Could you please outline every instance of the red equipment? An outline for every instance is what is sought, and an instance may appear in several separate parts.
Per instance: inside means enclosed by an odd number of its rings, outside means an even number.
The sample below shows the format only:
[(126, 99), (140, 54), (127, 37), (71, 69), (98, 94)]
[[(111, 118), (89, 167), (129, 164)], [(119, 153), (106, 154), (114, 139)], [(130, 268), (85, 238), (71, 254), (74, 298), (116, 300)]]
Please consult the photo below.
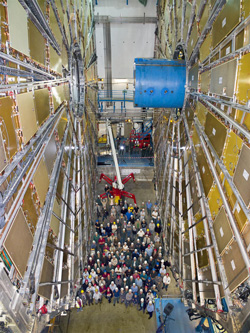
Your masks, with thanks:
[(151, 136), (149, 133), (149, 131), (142, 133), (143, 132), (137, 133), (135, 133), (135, 130), (132, 130), (130, 134), (130, 142), (133, 142), (135, 149), (135, 145), (136, 141), (138, 141), (139, 147), (141, 150), (144, 145), (144, 143), (146, 147), (150, 146), (150, 142)]
[[(118, 185), (116, 188), (117, 181), (117, 177), (115, 176), (113, 181), (108, 177), (104, 174), (103, 173), (100, 175), (99, 184), (103, 178), (106, 182), (112, 186), (110, 193), (114, 198), (117, 197), (121, 198), (122, 196), (127, 197), (133, 199), (135, 204), (137, 203), (136, 200), (135, 195), (129, 192), (122, 190), (118, 189)], [(135, 183), (135, 178), (133, 173), (130, 173), (129, 175), (125, 177), (122, 181), (122, 185), (126, 183), (132, 178)], [(106, 195), (108, 194), (104, 193), (100, 195), (101, 199), (102, 199), (108, 196)]]

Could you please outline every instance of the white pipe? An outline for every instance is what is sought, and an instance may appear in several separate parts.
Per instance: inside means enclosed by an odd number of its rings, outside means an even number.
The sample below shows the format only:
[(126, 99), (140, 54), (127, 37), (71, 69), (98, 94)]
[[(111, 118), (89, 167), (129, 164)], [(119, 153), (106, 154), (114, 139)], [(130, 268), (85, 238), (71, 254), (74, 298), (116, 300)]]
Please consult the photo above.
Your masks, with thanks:
[(111, 148), (112, 153), (115, 166), (117, 179), (118, 188), (121, 190), (124, 188), (124, 184), (122, 182), (119, 168), (116, 151), (114, 143), (113, 135), (112, 130), (111, 124), (110, 123), (108, 119), (107, 121), (107, 128), (110, 140)]

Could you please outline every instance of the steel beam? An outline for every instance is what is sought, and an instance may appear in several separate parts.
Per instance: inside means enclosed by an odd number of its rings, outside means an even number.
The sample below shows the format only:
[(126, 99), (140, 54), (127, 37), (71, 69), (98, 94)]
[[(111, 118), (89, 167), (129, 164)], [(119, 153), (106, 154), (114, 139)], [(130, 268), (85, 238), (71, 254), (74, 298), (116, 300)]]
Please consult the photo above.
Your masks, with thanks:
[(198, 280), (194, 279), (196, 280), (185, 279), (185, 281), (188, 281), (194, 283), (201, 283), (208, 284), (221, 285), (221, 282), (219, 281), (216, 282), (208, 280)]
[[(38, 166), (44, 154), (46, 148), (52, 135), (53, 135), (53, 130), (56, 126), (60, 119), (59, 117), (53, 126), (53, 128), (50, 133), (50, 135), (48, 131), (47, 136), (43, 136), (43, 144), (42, 146), (35, 156), (30, 161), (29, 167), (30, 166), (31, 166), (23, 182), (21, 187), (18, 192), (12, 204), (10, 209), (6, 215), (6, 221), (8, 222), (6, 226), (0, 239), (0, 248), (2, 248), (3, 244), (4, 241), (8, 233), (16, 215), (16, 214), (22, 203), (22, 201), (29, 185)], [(13, 188), (16, 188), (16, 183), (14, 183)], [(22, 181), (22, 177), (21, 180), (19, 181)], [(6, 196), (9, 197), (9, 195)], [(5, 202), (7, 202), (6, 199)]]
[(193, 50), (189, 60), (189, 64), (192, 66), (198, 53), (200, 49), (200, 47), (204, 40), (207, 34), (211, 28), (213, 23), (221, 10), (221, 9), (226, 2), (226, 0), (217, 0), (213, 7), (213, 8), (209, 17), (201, 34)]
[[(174, 160), (173, 155), (173, 150), (174, 144), (173, 139), (172, 142), (170, 154), (171, 155), (169, 171), (168, 178), (168, 182), (166, 200), (166, 205), (164, 217), (164, 225), (165, 239), (168, 240), (168, 224), (170, 201), (170, 196), (171, 182), (171, 178), (173, 167)], [(175, 136), (175, 123), (173, 124), (172, 133), (172, 138)], [(168, 251), (167, 251), (169, 254), (169, 245), (171, 244), (168, 244)]]
[(115, 17), (109, 16), (95, 15), (94, 18), (96, 24), (114, 23), (127, 24), (132, 24), (136, 23), (141, 24), (149, 24), (147, 23), (157, 24), (158, 19), (156, 18), (158, 17), (145, 17), (147, 16), (139, 17)]
[(45, 204), (42, 210), (42, 212), (38, 220), (34, 237), (32, 249), (29, 257), (27, 265), (27, 269), (24, 275), (21, 285), (19, 296), (13, 303), (13, 308), (14, 306), (18, 312), (18, 307), (19, 307), (23, 297), (29, 293), (28, 288), (29, 281), (32, 274), (34, 277), (34, 292), (32, 296), (32, 300), (30, 306), (30, 311), (32, 312), (34, 307), (39, 284), (40, 277), (42, 269), (47, 241), (48, 234), (54, 201), (56, 194), (57, 185), (60, 173), (61, 164), (63, 159), (63, 154), (68, 132), (69, 127), (69, 123), (68, 123), (65, 130), (63, 139), (59, 150), (57, 156), (51, 176), (50, 182), (49, 189), (46, 196)]
[(49, 285), (54, 286), (63, 284), (75, 282), (72, 280), (68, 280), (66, 281), (61, 281), (57, 282), (59, 281), (55, 282), (49, 282), (39, 283), (39, 287), (46, 286), (51, 286)]
[[(196, 280), (195, 258), (194, 254), (195, 252), (194, 245), (192, 228), (190, 228), (189, 231), (189, 239), (190, 257), (191, 265), (192, 285), (193, 299), (196, 304), (197, 300), (197, 296), (196, 287), (194, 282), (192, 282)], [(191, 204), (191, 192), (189, 182), (189, 170), (187, 161), (188, 159), (187, 155), (187, 151), (185, 151), (184, 154), (184, 162), (185, 166), (184, 170), (185, 174), (186, 194), (187, 200), (187, 205), (190, 206)], [(193, 218), (192, 214), (192, 210), (188, 210), (188, 223), (189, 227), (191, 227)]]
[[(61, 205), (61, 219), (64, 221), (68, 220), (67, 219), (68, 207), (65, 202), (66, 202), (68, 197), (70, 185), (69, 183), (71, 163), (72, 155), (72, 149), (70, 149), (68, 156), (68, 160), (64, 177), (62, 192), (62, 197), (63, 199)], [(53, 281), (57, 281), (59, 284), (62, 280), (62, 276), (63, 258), (63, 253), (57, 250), (56, 249), (54, 256), (54, 262)], [(58, 241), (59, 247), (64, 248), (65, 244), (65, 233), (66, 225), (62, 223), (59, 227), (58, 237)], [(51, 304), (53, 304), (54, 298), (54, 286), (52, 287), (51, 300)], [(58, 288), (58, 293), (60, 296), (61, 289), (61, 285), (59, 285)], [(73, 209), (76, 207), (72, 206), (71, 208)], [(72, 188), (70, 189), (74, 192)], [(57, 301), (59, 304), (59, 299)]]
[(183, 265), (182, 260), (183, 244), (184, 237), (182, 233), (182, 229), (184, 228), (183, 213), (183, 200), (182, 195), (183, 191), (182, 187), (183, 173), (183, 165), (181, 155), (181, 150), (182, 148), (180, 144), (180, 123), (178, 123), (178, 127), (179, 153), (179, 180), (178, 178), (179, 184), (179, 189), (178, 187), (179, 193), (179, 212), (180, 210), (179, 219), (179, 273), (182, 277), (181, 271), (182, 272)]
[[(79, 191), (76, 194), (76, 208), (78, 212), (77, 216), (78, 220), (78, 240), (79, 244), (78, 249), (78, 258), (80, 270), (80, 273), (79, 278), (81, 275), (81, 269), (83, 269), (83, 263), (84, 265), (83, 258), (83, 235), (82, 216), (81, 212), (82, 204), (82, 193), (83, 192)], [(81, 128), (80, 121), (78, 121), (76, 125), (77, 126), (78, 140), (78, 153), (76, 157), (76, 161), (77, 175), (76, 180), (79, 187), (81, 183), (81, 175), (80, 171), (83, 166), (81, 164), (81, 158), (80, 154), (82, 154), (81, 135)]]
[(199, 252), (203, 252), (202, 251), (211, 247), (213, 247), (213, 246), (211, 243), (210, 245), (206, 246), (201, 249), (194, 250), (193, 252), (186, 253), (182, 255), (183, 257), (188, 256), (193, 253)]
[(200, 138), (201, 145), (206, 157), (211, 171), (223, 202), (228, 218), (234, 234), (235, 238), (236, 241), (238, 245), (244, 261), (248, 272), (249, 277), (250, 275), (250, 259), (246, 248), (237, 225), (225, 194), (219, 177), (216, 170), (213, 160), (205, 143), (205, 141), (201, 135), (200, 134), (199, 140)]
[[(184, 123), (188, 136), (190, 145), (194, 168), (196, 173), (196, 181), (198, 192), (201, 197), (200, 203), (201, 207), (202, 216), (207, 216), (203, 220), (204, 229), (206, 238), (206, 242), (207, 246), (213, 245), (221, 278), (225, 292), (225, 296), (228, 304), (232, 303), (229, 289), (226, 287), (228, 286), (227, 279), (224, 267), (220, 256), (216, 239), (213, 227), (213, 222), (210, 211), (209, 205), (208, 205), (203, 186), (199, 170), (194, 147), (193, 142), (190, 136), (188, 125), (185, 115), (183, 115), (183, 119)], [(218, 281), (216, 266), (211, 246), (208, 250), (209, 259), (211, 267), (211, 272), (213, 281)], [(218, 287), (214, 287), (215, 295), (216, 296), (217, 308), (221, 311), (222, 307), (220, 296), (220, 291)], [(212, 238), (212, 243), (210, 242)]]
[(4, 175), (0, 175), (0, 186), (4, 183), (11, 174), (18, 166), (18, 165), (23, 158), (28, 154), (29, 150), (34, 149), (33, 146), (38, 143), (36, 142), (41, 138), (45, 140), (45, 136), (44, 134), (47, 129), (51, 127), (50, 126), (61, 113), (64, 110), (65, 106), (64, 104), (59, 108), (58, 108), (57, 112), (49, 116), (49, 117), (44, 123), (38, 130), (36, 133), (36, 136), (32, 137), (27, 145), (26, 144), (22, 150), (22, 151), (16, 153), (11, 163), (5, 169)]
[(66, 35), (60, 20), (57, 9), (55, 2), (55, 0), (50, 0), (51, 5), (55, 16), (61, 33), (62, 34), (62, 38), (67, 51), (69, 52), (69, 46)]
[(14, 90), (17, 91), (22, 91), (25, 89), (27, 89), (27, 91), (35, 89), (39, 89), (42, 87), (46, 88), (47, 86), (52, 87), (57, 85), (58, 84), (70, 82), (68, 78), (64, 78), (56, 79), (56, 78), (53, 80), (46, 80), (29, 82), (12, 84), (1, 84), (0, 87), (0, 92), (4, 93), (10, 91)]
[(46, 69), (42, 70), (26, 62), (20, 60), (10, 55), (0, 51), (0, 57), (1, 59), (9, 61), (14, 63), (25, 68), (29, 69), (31, 72), (32, 75), (32, 72), (39, 74), (46, 78), (55, 79), (55, 76), (45, 71), (45, 70)]
[(189, 92), (189, 96), (190, 95), (197, 97), (201, 100), (203, 100), (206, 104), (208, 100), (209, 101), (216, 103), (227, 105), (227, 106), (238, 109), (244, 112), (250, 113), (250, 111), (249, 107), (238, 103), (236, 103), (232, 100), (228, 100), (219, 98), (213, 96), (191, 91), (193, 92)]
[(107, 98), (112, 98), (112, 72), (111, 45), (111, 31), (110, 22), (107, 22), (103, 24), (103, 33), (104, 49), (104, 53), (105, 73), (105, 79), (107, 87)]
[(207, 101), (205, 101), (208, 106), (223, 118), (227, 121), (242, 134), (246, 137), (246, 138), (250, 143), (250, 132), (247, 130), (241, 125), (234, 120), (225, 113), (215, 106), (209, 102)]
[(248, 220), (249, 222), (250, 220), (250, 212), (243, 200), (238, 190), (233, 181), (231, 176), (227, 170), (224, 164), (219, 157), (204, 131), (202, 130), (201, 125), (196, 117), (195, 121), (195, 125), (196, 129), (200, 136), (204, 136), (203, 137), (211, 152), (216, 161), (229, 184), (234, 194), (242, 209)]
[(60, 47), (55, 38), (45, 17), (36, 0), (19, 0), (20, 3), (23, 7), (27, 13), (29, 17), (34, 24), (43, 36), (44, 38), (48, 40), (57, 53), (60, 55), (61, 53)]
[(202, 69), (208, 69), (215, 66), (220, 63), (227, 60), (228, 59), (233, 58), (240, 55), (249, 50), (249, 44), (240, 48), (236, 50), (232, 49), (231, 53), (211, 63), (210, 62), (210, 61), (215, 55), (217, 53), (228, 44), (229, 44), (229, 42), (234, 40), (235, 36), (236, 36), (242, 31), (249, 26), (250, 22), (250, 16), (248, 16), (245, 20), (241, 22), (234, 28), (232, 32), (228, 34), (222, 42), (211, 51), (208, 57), (204, 59), (203, 63), (206, 63), (209, 59), (209, 64), (205, 66), (202, 67)]

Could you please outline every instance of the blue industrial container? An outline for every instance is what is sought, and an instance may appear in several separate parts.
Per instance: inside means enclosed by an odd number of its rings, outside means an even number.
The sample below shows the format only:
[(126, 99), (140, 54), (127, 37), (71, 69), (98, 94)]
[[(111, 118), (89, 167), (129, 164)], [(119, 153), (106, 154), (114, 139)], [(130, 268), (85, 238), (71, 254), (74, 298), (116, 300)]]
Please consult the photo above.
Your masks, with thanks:
[(137, 107), (168, 108), (182, 108), (183, 106), (185, 94), (186, 74), (186, 65), (185, 61), (181, 60), (153, 59), (136, 58), (134, 63), (135, 67), (134, 71), (135, 87), (134, 105)]

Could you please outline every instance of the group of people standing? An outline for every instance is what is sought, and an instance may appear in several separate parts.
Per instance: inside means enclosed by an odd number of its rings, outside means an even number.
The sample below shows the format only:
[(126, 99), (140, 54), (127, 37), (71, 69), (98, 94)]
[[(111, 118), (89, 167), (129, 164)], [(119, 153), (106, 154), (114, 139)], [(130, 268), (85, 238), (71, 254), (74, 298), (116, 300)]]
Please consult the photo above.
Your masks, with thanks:
[(131, 205), (127, 201), (120, 200), (117, 203), (110, 194), (108, 186), (106, 184), (105, 189), (106, 196), (102, 200), (99, 195), (96, 201), (96, 212), (95, 232), (91, 246), (90, 255), (82, 277), (82, 285), (77, 294), (76, 301), (76, 307), (78, 311), (82, 310), (83, 306), (101, 303), (105, 297), (114, 306), (118, 303), (124, 303), (126, 307), (134, 305), (140, 311), (147, 312), (150, 320), (154, 312), (154, 299), (158, 297), (162, 289), (168, 290), (171, 279), (168, 272), (171, 263), (164, 259), (161, 238), (162, 230), (162, 226), (157, 202), (153, 205), (150, 200), (141, 203), (141, 208), (137, 204)]

